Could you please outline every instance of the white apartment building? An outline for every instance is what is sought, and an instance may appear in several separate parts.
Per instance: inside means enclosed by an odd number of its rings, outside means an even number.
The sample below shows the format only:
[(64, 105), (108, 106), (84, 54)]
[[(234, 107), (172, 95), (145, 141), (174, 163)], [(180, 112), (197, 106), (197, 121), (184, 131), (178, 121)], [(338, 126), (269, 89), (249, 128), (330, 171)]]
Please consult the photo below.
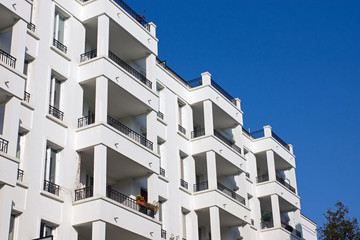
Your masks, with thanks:
[(250, 133), (243, 128), (243, 114), (239, 99), (231, 96), (216, 83), (208, 72), (191, 81), (184, 80), (158, 58), (158, 43), (155, 24), (146, 21), (121, 0), (0, 0), (0, 240), (52, 239), (57, 240), (144, 240), (148, 239), (199, 240), (278, 240), (317, 239), (316, 224), (300, 213), (301, 205), (297, 189), (293, 148), (276, 135), (269, 125), (258, 131)]

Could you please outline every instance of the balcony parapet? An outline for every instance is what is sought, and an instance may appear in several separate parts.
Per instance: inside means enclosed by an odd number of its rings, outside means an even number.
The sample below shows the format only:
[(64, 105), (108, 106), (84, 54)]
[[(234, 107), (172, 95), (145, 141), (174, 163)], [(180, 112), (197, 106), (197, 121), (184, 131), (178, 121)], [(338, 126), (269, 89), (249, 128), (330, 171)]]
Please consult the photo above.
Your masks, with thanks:
[(8, 143), (10, 143), (6, 140), (2, 138), (0, 138), (0, 151), (6, 153), (8, 152)]
[(11, 55), (3, 50), (1, 48), (0, 51), (0, 62), (2, 62), (7, 65), (13, 68), (15, 68), (16, 64), (16, 58)]

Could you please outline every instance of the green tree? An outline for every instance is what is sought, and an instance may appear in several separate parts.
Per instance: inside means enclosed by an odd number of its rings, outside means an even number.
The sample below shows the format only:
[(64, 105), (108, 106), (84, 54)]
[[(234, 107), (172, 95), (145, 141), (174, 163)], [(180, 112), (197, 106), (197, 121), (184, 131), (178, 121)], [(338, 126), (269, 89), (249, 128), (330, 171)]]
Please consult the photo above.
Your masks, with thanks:
[(334, 207), (338, 208), (334, 212), (328, 209), (326, 214), (324, 214), (327, 221), (323, 226), (319, 228), (319, 233), (320, 239), (325, 240), (360, 240), (360, 231), (357, 220), (355, 217), (351, 219), (347, 216), (349, 212), (347, 207), (341, 202), (338, 200)]

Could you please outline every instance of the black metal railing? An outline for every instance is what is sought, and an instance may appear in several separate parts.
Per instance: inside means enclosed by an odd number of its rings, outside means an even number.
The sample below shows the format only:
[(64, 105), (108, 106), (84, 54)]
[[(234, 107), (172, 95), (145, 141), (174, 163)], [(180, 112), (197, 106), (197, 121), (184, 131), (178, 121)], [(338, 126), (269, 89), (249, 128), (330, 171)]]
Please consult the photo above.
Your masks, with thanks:
[(85, 62), (83, 61), (89, 60), (93, 58), (97, 57), (97, 49), (95, 49), (84, 53), (80, 55), (80, 62)]
[(241, 154), (241, 148), (234, 143), (235, 142), (231, 140), (226, 137), (216, 130), (214, 128), (214, 135), (217, 137), (226, 144), (232, 148), (237, 152)]
[(49, 114), (61, 120), (63, 120), (64, 116), (64, 113), (58, 109), (50, 105), (49, 106)]
[(191, 138), (196, 138), (202, 136), (206, 135), (205, 134), (205, 128), (200, 128), (202, 129), (195, 129), (195, 130), (191, 132)]
[(238, 194), (236, 193), (232, 190), (218, 182), (217, 184), (218, 190), (219, 190), (229, 196), (241, 203), (245, 205), (245, 198), (244, 198)]
[(251, 219), (251, 225), (254, 226), (255, 222), (254, 224), (254, 219)]
[(85, 116), (78, 119), (78, 128), (79, 128), (90, 125), (91, 124), (95, 123), (95, 114), (90, 114), (92, 115)]
[(236, 105), (236, 103), (234, 100), (233, 102), (234, 98), (235, 97), (233, 97), (228, 93), (219, 85), (213, 80), (211, 78), (211, 85), (216, 89), (224, 96), (233, 104)]
[(164, 177), (165, 177), (165, 173), (166, 173), (165, 169), (164, 169), (160, 167), (160, 175)]
[(182, 133), (186, 135), (186, 129), (179, 124), (178, 126), (178, 130)]
[(108, 187), (107, 190), (107, 197), (119, 203), (136, 211), (138, 211), (148, 216), (152, 217), (156, 216), (155, 215), (154, 211), (145, 207), (141, 206), (137, 204), (135, 199), (131, 198), (130, 197), (115, 190), (110, 187)]
[(108, 117), (108, 124), (121, 132), (137, 142), (146, 147), (152, 150), (153, 150), (153, 143), (143, 136), (121, 123), (117, 120), (109, 116)]
[(27, 27), (30, 31), (35, 32), (36, 27), (33, 23), (29, 22), (28, 24), (27, 22)]
[(88, 198), (93, 197), (93, 187), (91, 186), (89, 187), (87, 187), (80, 189), (75, 190), (75, 201), (76, 201)]
[(202, 77), (201, 77), (194, 79), (187, 82), (188, 85), (192, 88), (194, 88), (202, 85)]
[(247, 172), (245, 174), (247, 178), (250, 178), (250, 174), (251, 173)]
[(297, 237), (301, 238), (301, 232), (291, 226), (286, 223), (282, 221), (281, 220), (281, 224), (282, 228), (283, 228), (288, 231), (292, 234), (297, 236)]
[(157, 117), (161, 118), (159, 119), (164, 119), (164, 114), (162, 112), (158, 111), (157, 113)]
[(194, 184), (194, 192), (196, 192), (206, 190), (208, 189), (208, 181), (203, 181), (205, 182), (200, 182), (196, 184)]
[(56, 184), (46, 180), (44, 180), (44, 184), (43, 189), (45, 191), (56, 195), (59, 196), (59, 194), (60, 186)]
[(10, 143), (6, 140), (2, 138), (0, 138), (0, 151), (6, 153), (8, 152), (8, 143)]
[(286, 183), (286, 179), (281, 176), (277, 175), (276, 176), (276, 180), (287, 188), (291, 191), (295, 193), (296, 193), (296, 191), (294, 187), (292, 186), (287, 182)]
[(8, 53), (0, 49), (0, 61), (8, 65), (13, 68), (15, 68), (16, 64), (16, 58), (12, 56)]
[(29, 93), (25, 91), (24, 92), (24, 99), (23, 97), (24, 102), (25, 102), (29, 103), (30, 101), (30, 93)]
[(139, 80), (149, 88), (151, 89), (152, 87), (152, 82), (133, 68), (123, 60), (116, 55), (110, 51), (109, 52), (109, 58), (112, 60), (121, 67), (126, 70), (126, 71), (137, 79)]
[(161, 237), (162, 239), (166, 239), (167, 232), (165, 231), (167, 230), (161, 229)]
[(264, 174), (264, 175), (257, 176), (257, 183), (266, 182), (264, 181), (269, 181), (269, 175), (268, 174)]
[(290, 149), (289, 145), (278, 136), (273, 132), (272, 133), (272, 137), (275, 139), (282, 145), (287, 149), (290, 151)]
[(130, 15), (146, 29), (149, 31), (150, 30), (149, 25), (145, 19), (145, 17), (138, 14), (125, 3), (124, 1), (120, 0), (114, 0), (114, 2), (115, 2), (121, 7)]
[(250, 132), (250, 135), (254, 138), (256, 139), (261, 138), (265, 136), (264, 131), (264, 129), (260, 129), (262, 130), (253, 131), (255, 132)]
[(188, 189), (188, 182), (182, 179), (180, 179), (180, 185), (185, 188)]
[(66, 54), (67, 52), (67, 47), (63, 44), (54, 38), (53, 41), (53, 46), (55, 47)]
[(186, 85), (189, 86), (187, 82), (168, 66), (166, 65), (166, 61), (161, 61), (161, 60), (157, 58), (156, 60), (158, 64), (159, 64), (174, 76), (176, 76), (174, 77), (181, 81)]
[(18, 169), (17, 174), (17, 180), (22, 182), (23, 180), (24, 175), (24, 171), (20, 169)]

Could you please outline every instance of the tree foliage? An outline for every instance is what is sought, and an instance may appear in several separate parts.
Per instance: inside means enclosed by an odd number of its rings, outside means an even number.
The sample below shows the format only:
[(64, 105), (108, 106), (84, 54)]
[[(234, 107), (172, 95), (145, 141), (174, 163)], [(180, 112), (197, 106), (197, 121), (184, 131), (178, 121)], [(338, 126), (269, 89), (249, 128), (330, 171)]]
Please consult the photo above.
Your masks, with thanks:
[(334, 207), (338, 208), (334, 212), (328, 209), (326, 214), (324, 214), (327, 221), (323, 226), (319, 228), (320, 239), (325, 240), (360, 240), (360, 231), (358, 225), (357, 219), (355, 217), (351, 219), (347, 216), (349, 212), (347, 207), (341, 202), (338, 200)]

